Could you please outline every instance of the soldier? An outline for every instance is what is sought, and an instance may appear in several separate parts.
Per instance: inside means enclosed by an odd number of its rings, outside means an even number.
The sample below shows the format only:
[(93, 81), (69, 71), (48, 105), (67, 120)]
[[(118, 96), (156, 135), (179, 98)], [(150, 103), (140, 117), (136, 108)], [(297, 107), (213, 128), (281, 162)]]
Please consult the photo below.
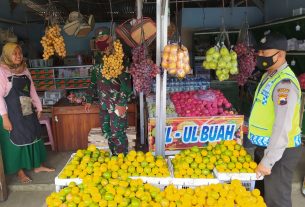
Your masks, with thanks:
[[(91, 83), (88, 90), (86, 100), (87, 98), (87, 102), (85, 106), (85, 110), (89, 110), (92, 103), (94, 97), (98, 97), (98, 101), (100, 105), (100, 120), (101, 124), (102, 132), (108, 141), (109, 147), (113, 155), (120, 153), (127, 154), (128, 150), (128, 140), (126, 134), (126, 130), (128, 126), (127, 119), (127, 104), (132, 94), (131, 79), (130, 74), (126, 71), (122, 73), (119, 77), (108, 80), (102, 76), (103, 63), (100, 63), (93, 66), (91, 70)], [(102, 34), (105, 35), (105, 32)]]
[(301, 131), (299, 126), (300, 122), (300, 107), (301, 91), (299, 83), (293, 72), (288, 65), (286, 61), (287, 40), (285, 36), (277, 33), (270, 33), (263, 38), (260, 42), (259, 50), (257, 58), (257, 67), (262, 70), (266, 71), (257, 87), (253, 103), (253, 106), (249, 121), (249, 138), (252, 143), (257, 146), (255, 153), (255, 159), (259, 164), (256, 170), (257, 177), (264, 176), (264, 190), (262, 189), (267, 206), (274, 207), (291, 207), (291, 187), (293, 172), (301, 155)]

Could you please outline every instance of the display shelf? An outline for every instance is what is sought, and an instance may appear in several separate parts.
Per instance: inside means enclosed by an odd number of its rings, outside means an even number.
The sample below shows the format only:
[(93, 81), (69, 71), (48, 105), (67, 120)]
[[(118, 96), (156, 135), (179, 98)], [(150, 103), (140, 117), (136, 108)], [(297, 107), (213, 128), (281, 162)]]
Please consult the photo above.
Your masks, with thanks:
[(66, 89), (71, 90), (82, 89), (86, 89), (89, 85), (90, 80), (91, 78), (90, 73), (90, 69), (92, 65), (82, 65), (78, 66), (63, 66), (49, 67), (29, 68), (34, 83), (37, 91), (41, 92), (52, 89)]
[(31, 78), (35, 81), (43, 81), (50, 80), (54, 80), (54, 78)]
[(75, 88), (71, 87), (73, 88), (69, 87), (65, 87), (65, 89), (70, 90), (83, 89), (87, 89), (89, 87), (73, 87)]
[(73, 79), (89, 79), (92, 77), (88, 76), (83, 76), (85, 77), (72, 77), (58, 78), (53, 78), (56, 80), (65, 80), (70, 79), (68, 80)]
[(291, 56), (305, 56), (305, 51), (287, 51), (286, 55)]
[(205, 56), (195, 56), (194, 59), (196, 61), (201, 61), (205, 60)]
[(88, 67), (92, 67), (92, 65), (78, 65), (76, 66), (62, 66), (46, 67), (41, 67), (29, 68), (29, 70), (36, 70), (51, 69), (68, 69), (77, 68)]

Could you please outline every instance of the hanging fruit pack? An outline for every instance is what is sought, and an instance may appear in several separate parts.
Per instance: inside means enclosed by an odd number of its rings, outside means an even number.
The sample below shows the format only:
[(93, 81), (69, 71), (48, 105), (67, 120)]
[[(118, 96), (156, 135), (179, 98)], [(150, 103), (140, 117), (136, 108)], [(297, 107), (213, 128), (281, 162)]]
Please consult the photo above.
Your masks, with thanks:
[(252, 73), (255, 69), (256, 63), (256, 55), (255, 51), (253, 47), (255, 44), (254, 38), (252, 36), (249, 30), (249, 26), (247, 20), (247, 18), (241, 29), (240, 30), (238, 40), (236, 45), (234, 49), (236, 52), (238, 56), (238, 61), (240, 73), (238, 74), (237, 79), (238, 84), (242, 86), (246, 83), (249, 77), (251, 77)]
[(234, 75), (238, 74), (238, 67), (237, 56), (236, 52), (232, 50), (230, 52), (222, 42), (222, 46), (221, 47), (219, 43), (217, 45), (207, 50), (206, 54), (206, 58), (204, 62), (203, 63), (203, 68), (216, 70), (216, 75), (219, 80), (222, 81), (229, 79), (229, 74)]
[(145, 94), (149, 94), (151, 90), (152, 82), (153, 84), (153, 78), (157, 76), (156, 75), (160, 73), (160, 68), (149, 58), (147, 54), (146, 47), (145, 48), (144, 44), (133, 49), (132, 54), (132, 63), (129, 70), (133, 78), (133, 84), (135, 89), (139, 94), (139, 92), (143, 92)]
[(164, 47), (162, 58), (162, 67), (166, 70), (167, 70), (170, 75), (174, 75), (178, 77), (179, 78), (183, 78), (188, 74), (189, 74), (191, 69), (189, 63), (189, 54), (187, 49), (185, 46), (177, 44), (169, 44)]
[(122, 45), (120, 41), (118, 40), (116, 40), (113, 44), (112, 53), (108, 55), (109, 54), (105, 54), (103, 57), (103, 63), (102, 76), (108, 80), (119, 77), (120, 74), (122, 74), (124, 68), (123, 64), (123, 60), (124, 54)]
[(44, 60), (48, 60), (50, 57), (51, 56), (55, 54), (56, 51), (57, 55), (63, 58), (66, 57), (66, 50), (63, 36), (60, 34), (61, 30), (58, 25), (53, 25), (55, 26), (49, 26), (46, 30), (45, 35), (42, 37), (41, 42), (42, 45), (44, 49), (43, 58)]
[(234, 49), (236, 52), (238, 56), (238, 61), (240, 73), (238, 74), (237, 79), (238, 84), (242, 86), (246, 83), (248, 79), (252, 74), (253, 70), (254, 71), (256, 64), (256, 54), (254, 49), (248, 46), (244, 43), (238, 43), (235, 47)]

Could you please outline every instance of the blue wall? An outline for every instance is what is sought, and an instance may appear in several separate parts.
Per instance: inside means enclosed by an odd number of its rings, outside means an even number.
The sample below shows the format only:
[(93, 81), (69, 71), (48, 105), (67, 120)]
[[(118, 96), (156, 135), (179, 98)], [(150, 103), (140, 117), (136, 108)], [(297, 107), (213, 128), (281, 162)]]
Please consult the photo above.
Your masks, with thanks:
[[(41, 38), (44, 34), (45, 26), (42, 24), (15, 25), (4, 24), (0, 24), (0, 28), (8, 28), (12, 26), (15, 34), (17, 35), (19, 40), (25, 40), (26, 45), (25, 47), (30, 49), (24, 51), (27, 55), (31, 58), (41, 58), (43, 48), (40, 43)], [(94, 30), (99, 27), (104, 26), (109, 26), (111, 23), (96, 23), (95, 28), (87, 37), (83, 37), (81, 38), (73, 36), (68, 36), (63, 30), (62, 33), (65, 41), (67, 53), (69, 55), (74, 55), (82, 52), (87, 54), (90, 50), (90, 46), (89, 41), (94, 35)]]
[(232, 8), (227, 8), (223, 10), (222, 8), (183, 8), (182, 13), (182, 28), (191, 28), (214, 29), (219, 28), (222, 24), (222, 17), (224, 13), (225, 25), (229, 28), (240, 28), (241, 24), (245, 21), (245, 13), (247, 10), (248, 16), (248, 20), (250, 25), (254, 25), (258, 24), (263, 23), (263, 14), (259, 9), (255, 7), (251, 7), (247, 9), (243, 7), (236, 7)]
[(0, 0), (0, 9), (1, 7), (0, 13), (0, 17), (2, 18), (19, 21), (25, 21), (26, 18), (29, 18), (27, 14), (26, 15), (26, 10), (24, 5), (20, 5), (16, 6), (12, 12), (11, 13), (11, 9), (10, 5), (9, 0)]
[[(44, 34), (45, 27), (44, 24), (36, 24), (20, 25), (4, 23), (0, 22), (0, 28), (5, 29), (12, 27), (14, 32), (18, 37), (19, 41), (21, 40), (25, 41), (25, 48), (28, 48), (24, 52), (31, 58), (41, 58), (42, 48), (40, 42), (41, 38)], [(87, 53), (90, 49), (89, 41), (94, 35), (94, 29), (87, 37), (79, 38), (73, 36), (69, 36), (62, 32), (65, 40), (67, 52), (68, 55), (74, 55), (80, 52), (84, 52)], [(26, 18), (31, 18), (27, 14), (25, 9), (23, 5), (16, 7), (12, 13), (10, 7), (9, 0), (0, 0), (0, 18), (4, 18), (6, 19), (25, 22)], [(102, 26), (109, 26), (109, 23), (96, 23), (95, 29)]]
[(270, 21), (282, 18), (284, 18), (292, 16), (293, 12), (293, 9), (301, 8), (305, 8), (305, 0), (266, 0), (265, 3), (265, 19), (267, 22)]
[(93, 36), (94, 38), (94, 33), (95, 29), (104, 26), (110, 26), (110, 23), (96, 23), (95, 26), (94, 30), (86, 37), (79, 38), (79, 37), (65, 35), (67, 34), (64, 32), (62, 32), (65, 42), (68, 56), (69, 55), (74, 55), (80, 52), (87, 53), (90, 49), (90, 38), (91, 40)]

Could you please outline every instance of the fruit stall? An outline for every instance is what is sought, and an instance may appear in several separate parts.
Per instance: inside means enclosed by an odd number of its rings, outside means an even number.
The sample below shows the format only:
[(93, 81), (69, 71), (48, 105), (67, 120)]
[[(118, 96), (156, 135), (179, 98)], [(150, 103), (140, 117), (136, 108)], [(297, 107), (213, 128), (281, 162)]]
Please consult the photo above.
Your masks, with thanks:
[[(165, 72), (162, 77), (165, 87), (160, 92), (160, 68), (148, 57), (145, 45), (135, 48), (132, 52), (132, 63), (130, 67), (135, 91), (139, 93), (144, 93), (146, 100), (146, 118), (149, 152), (131, 150), (125, 155), (121, 153), (113, 156), (107, 150), (98, 148), (94, 145), (89, 145), (87, 149), (79, 149), (71, 157), (64, 168), (55, 179), (56, 192), (47, 197), (46, 202), (48, 206), (59, 206), (63, 203), (74, 203), (78, 206), (94, 205), (99, 206), (188, 206), (211, 206), (215, 205), (226, 206), (266, 206), (258, 190), (253, 188), (257, 178), (254, 171), (257, 166), (252, 157), (243, 146), (243, 130), (244, 116), (239, 114), (230, 102), (220, 90), (211, 88), (211, 81), (208, 77), (184, 78), (191, 73), (189, 52), (179, 41), (165, 46), (162, 55), (162, 67)], [(222, 42), (206, 52), (209, 56), (203, 64), (208, 69), (217, 69), (217, 78), (221, 81), (228, 79), (230, 75), (238, 74), (237, 62), (238, 52), (228, 49)], [(160, 140), (160, 136), (157, 132), (159, 113), (163, 113), (159, 109), (158, 102), (161, 92), (165, 101), (160, 103), (165, 105), (166, 112), (165, 129), (163, 138), (165, 150), (175, 151), (173, 155), (164, 157), (158, 153), (156, 141)], [(167, 74), (170, 75), (168, 88), (165, 80)], [(147, 87), (156, 84), (153, 88)], [(157, 79), (154, 84), (153, 77)]]
[[(71, 12), (65, 22), (58, 14), (53, 2), (49, 1), (48, 18), (44, 18), (45, 23), (43, 36), (39, 38), (43, 51), (40, 59), (28, 59), (29, 70), (37, 91), (43, 104), (44, 114), (51, 126), (55, 153), (67, 152), (71, 153), (65, 165), (54, 178), (55, 190), (44, 199), (47, 207), (184, 207), (193, 206), (210, 207), (214, 206), (229, 207), (267, 207), (262, 194), (254, 185), (263, 178), (254, 173), (258, 165), (254, 160), (252, 152), (247, 147), (247, 126), (255, 89), (262, 74), (256, 70), (256, 42), (268, 31), (282, 31), (289, 39), (288, 61), (298, 77), (302, 89), (305, 90), (304, 58), (305, 43), (297, 39), (303, 38), (294, 27), (305, 23), (305, 16), (301, 16), (254, 26), (248, 22), (248, 13), (245, 12), (245, 21), (239, 21), (240, 25), (234, 27), (227, 25), (224, 13), (226, 0), (221, 1), (219, 17), (220, 24), (212, 29), (205, 25), (203, 29), (193, 30), (189, 40), (184, 37), (179, 15), (179, 9), (183, 12), (184, 4), (194, 5), (192, 1), (146, 1), (136, 0), (137, 12), (120, 10), (117, 1), (97, 2), (93, 0), (86, 3), (100, 7), (109, 6), (103, 13), (109, 23), (96, 27), (93, 16), (81, 15), (80, 6), (87, 1), (77, 0), (77, 12)], [(102, 61), (101, 70), (98, 74), (104, 78), (103, 82), (111, 81), (119, 77), (126, 68), (131, 78), (133, 94), (126, 111), (129, 127), (126, 131), (129, 146), (127, 153), (111, 154), (105, 132), (101, 128), (101, 111), (104, 106), (100, 98), (105, 94), (92, 94), (93, 103), (89, 111), (85, 108), (91, 84), (94, 80), (94, 66)], [(87, 55), (78, 54), (74, 50), (82, 40), (91, 46)], [(143, 5), (154, 5), (153, 16), (144, 17), (145, 10)], [(168, 29), (175, 23), (174, 35), (170, 37)], [(304, 90), (302, 97), (302, 121), (305, 102)], [(76, 43), (68, 47), (67, 42), (76, 39)], [(131, 15), (137, 13), (137, 18)], [(104, 26), (109, 26), (109, 32)]]

